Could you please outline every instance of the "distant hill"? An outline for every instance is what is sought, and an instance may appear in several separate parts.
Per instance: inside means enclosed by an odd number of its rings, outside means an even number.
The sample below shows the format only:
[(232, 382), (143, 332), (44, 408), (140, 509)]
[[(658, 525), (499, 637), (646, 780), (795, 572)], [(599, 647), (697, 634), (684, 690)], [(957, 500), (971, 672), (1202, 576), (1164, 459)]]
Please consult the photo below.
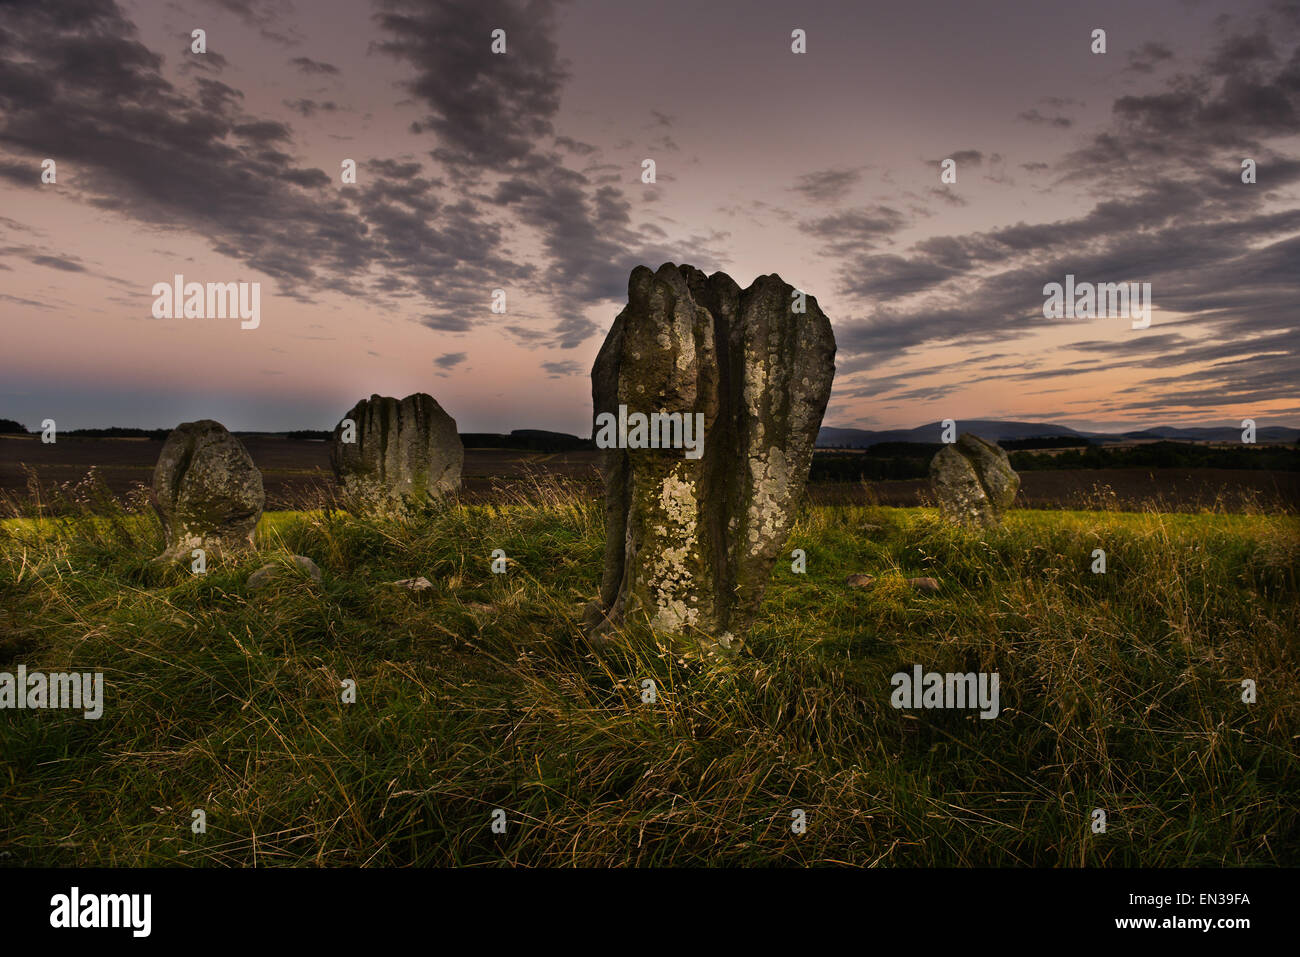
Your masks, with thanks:
[[(1140, 431), (1122, 433), (1124, 439), (1139, 439), (1143, 438), (1190, 441), (1240, 442), (1241, 429), (1236, 427), (1157, 427)], [(1300, 430), (1286, 427), (1271, 426), (1257, 429), (1257, 441), (1280, 442), (1293, 442), (1300, 438)]]
[[(1072, 437), (1101, 444), (1137, 439), (1235, 442), (1240, 440), (1241, 429), (1231, 427), (1159, 427), (1145, 430), (1113, 433), (1080, 431), (1064, 426), (1028, 422), (974, 419), (957, 421), (958, 432), (971, 432), (983, 438), (996, 442), (1042, 438)], [(867, 448), (884, 442), (937, 443), (941, 441), (942, 422), (933, 422), (913, 429), (869, 430), (822, 427), (816, 444), (820, 448)], [(1300, 429), (1276, 426), (1257, 429), (1257, 440), (1261, 442), (1294, 442), (1300, 439)]]

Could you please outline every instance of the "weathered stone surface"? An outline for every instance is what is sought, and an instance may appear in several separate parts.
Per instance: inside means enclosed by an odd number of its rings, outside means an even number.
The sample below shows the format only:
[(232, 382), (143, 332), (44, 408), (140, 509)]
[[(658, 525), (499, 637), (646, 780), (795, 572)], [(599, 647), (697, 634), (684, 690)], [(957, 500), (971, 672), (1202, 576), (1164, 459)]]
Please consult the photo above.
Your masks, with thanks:
[[(268, 586), (278, 579), (285, 577), (289, 571), (289, 566), (278, 564), (267, 564), (251, 574), (247, 582), (248, 587), (252, 590), (259, 590)], [(307, 556), (291, 556), (292, 565), (315, 582), (319, 583), (322, 579), (321, 569)]]
[(188, 559), (193, 548), (213, 552), (248, 550), (265, 501), (261, 474), (241, 442), (215, 420), (201, 420), (182, 424), (170, 433), (162, 448), (152, 479), (153, 501), (162, 518), (167, 544), (161, 560)]
[[(464, 452), (454, 421), (429, 394), (416, 393), (401, 400), (375, 395), (358, 403), (335, 428), (330, 451), (331, 464), (346, 501), (364, 511), (389, 512), (442, 497), (459, 490)], [(349, 419), (355, 423), (355, 442), (344, 442), (344, 422)]]
[(405, 588), (411, 591), (421, 591), (430, 589), (434, 586), (425, 576), (420, 576), (416, 578), (399, 580), (388, 583), (390, 585)]
[(630, 274), (628, 306), (617, 316), (592, 369), (593, 416), (627, 407), (628, 415), (664, 413), (703, 414), (703, 456), (691, 460), (680, 448), (608, 449), (602, 453), (608, 538), (600, 600), (588, 610), (588, 622), (598, 634), (634, 615), (643, 616), (658, 633), (691, 633), (728, 648), (754, 618), (777, 556), (788, 536), (811, 463), (813, 448), (830, 392), (835, 346), (830, 324), (811, 295), (804, 298), (804, 313), (794, 312), (793, 288), (774, 275), (762, 276), (743, 292), (730, 277), (667, 263), (656, 272), (639, 266)]
[(906, 583), (915, 590), (924, 593), (936, 593), (941, 589), (938, 581), (932, 577), (909, 578)]
[(1019, 486), (1019, 477), (1011, 467), (1006, 453), (998, 446), (970, 433), (962, 433), (954, 444), (947, 445), (936, 454), (930, 465), (931, 485), (942, 514), (951, 521), (970, 527), (991, 528), (1000, 523), (1002, 513), (1012, 504)]
[(869, 587), (874, 583), (875, 577), (874, 575), (862, 573), (852, 573), (846, 577), (845, 584), (852, 588), (864, 588)]

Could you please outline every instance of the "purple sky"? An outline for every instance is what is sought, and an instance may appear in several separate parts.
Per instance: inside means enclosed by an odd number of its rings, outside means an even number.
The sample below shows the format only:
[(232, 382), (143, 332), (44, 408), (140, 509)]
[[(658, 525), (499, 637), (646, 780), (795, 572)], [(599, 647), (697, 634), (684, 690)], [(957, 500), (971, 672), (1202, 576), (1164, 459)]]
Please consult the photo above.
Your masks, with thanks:
[[(429, 391), (467, 432), (535, 428), (590, 432), (590, 364), (623, 300), (631, 268), (671, 261), (726, 271), (743, 286), (771, 271), (815, 297), (836, 330), (838, 370), (826, 425), (903, 428), (943, 418), (1018, 418), (1093, 428), (1196, 423), (1300, 425), (1300, 2), (803, 2), (507, 2), (35, 0), (0, 6), (0, 417), (67, 427), (162, 426), (209, 416), (234, 429), (330, 428), (361, 396)], [(153, 319), (151, 287), (179, 273), (192, 282), (261, 282), (261, 325), (244, 331), (235, 319)], [(1126, 318), (1045, 320), (1043, 286), (1071, 275), (1089, 282), (1150, 282), (1155, 305), (1149, 329), (1133, 329)], [(956, 159), (957, 183), (940, 183), (939, 162)], [(357, 185), (339, 182), (344, 159), (357, 161)], [(1256, 160), (1258, 183), (1241, 183), (1242, 159)], [(207, 31), (207, 53), (190, 52), (192, 29)], [(790, 52), (793, 29), (807, 31), (807, 53)], [(1091, 53), (1093, 29), (1106, 29), (1107, 53)], [(56, 160), (57, 183), (40, 182), (44, 158)], [(507, 53), (490, 52), (495, 28), (506, 30)], [(657, 183), (641, 182), (643, 159), (656, 161)], [(506, 314), (491, 312), (495, 288), (506, 289)]]

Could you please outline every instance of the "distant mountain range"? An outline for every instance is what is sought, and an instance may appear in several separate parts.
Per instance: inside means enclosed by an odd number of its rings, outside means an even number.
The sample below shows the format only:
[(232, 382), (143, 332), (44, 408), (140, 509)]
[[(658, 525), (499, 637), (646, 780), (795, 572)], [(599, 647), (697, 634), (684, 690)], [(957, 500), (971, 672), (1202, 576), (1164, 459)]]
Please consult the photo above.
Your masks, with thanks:
[[(1241, 428), (1217, 426), (1172, 427), (1166, 426), (1123, 432), (1080, 431), (1064, 426), (1029, 422), (973, 419), (957, 421), (957, 433), (970, 432), (995, 442), (1045, 438), (1074, 438), (1099, 444), (1117, 443), (1135, 440), (1238, 443), (1241, 437)], [(825, 427), (820, 429), (816, 445), (820, 448), (864, 448), (888, 442), (937, 444), (941, 442), (942, 422), (933, 422), (911, 429), (871, 430)], [(466, 448), (505, 448), (562, 451), (595, 448), (592, 439), (548, 430), (518, 429), (508, 433), (460, 433)], [(110, 428), (66, 430), (61, 434), (80, 437), (137, 438), (165, 439), (170, 430), (115, 427)], [(1294, 443), (1300, 440), (1300, 428), (1269, 426), (1257, 429), (1256, 440), (1265, 443)], [(286, 437), (290, 439), (330, 440), (331, 430), (297, 430), (288, 432), (259, 432), (235, 431), (236, 436)], [(16, 421), (0, 420), (0, 433), (32, 434)]]
[[(958, 420), (957, 433), (970, 432), (994, 442), (1035, 438), (1075, 437), (1101, 444), (1145, 439), (1152, 440), (1240, 442), (1241, 429), (1233, 427), (1163, 427), (1116, 433), (1080, 431), (1068, 427), (1041, 423), (995, 420)], [(934, 422), (911, 429), (870, 430), (824, 427), (819, 431), (817, 447), (863, 448), (886, 442), (937, 443), (941, 442), (942, 422)], [(1300, 429), (1277, 426), (1258, 428), (1256, 436), (1258, 442), (1295, 442), (1300, 436)]]

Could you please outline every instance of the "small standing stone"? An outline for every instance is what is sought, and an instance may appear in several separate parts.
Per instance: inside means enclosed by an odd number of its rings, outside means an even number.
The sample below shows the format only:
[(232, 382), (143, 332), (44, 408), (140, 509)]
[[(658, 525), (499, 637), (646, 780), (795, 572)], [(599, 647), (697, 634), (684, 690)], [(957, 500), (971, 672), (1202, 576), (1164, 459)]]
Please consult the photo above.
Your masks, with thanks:
[(201, 420), (182, 424), (172, 431), (164, 444), (152, 480), (153, 501), (162, 518), (167, 545), (159, 560), (188, 559), (193, 549), (218, 552), (251, 549), (254, 531), (266, 502), (261, 475), (242, 443), (215, 420)]
[[(440, 498), (459, 490), (464, 453), (455, 422), (430, 395), (418, 392), (401, 400), (375, 395), (358, 403), (335, 428), (330, 451), (331, 464), (347, 501), (365, 511), (388, 512)], [(351, 431), (345, 427), (348, 420), (353, 423)]]
[(996, 445), (970, 433), (962, 433), (954, 444), (944, 446), (935, 456), (930, 465), (931, 486), (942, 514), (949, 520), (968, 527), (991, 528), (999, 524), (1003, 513), (1012, 504), (1019, 486), (1019, 476), (1011, 467), (1007, 453)]

